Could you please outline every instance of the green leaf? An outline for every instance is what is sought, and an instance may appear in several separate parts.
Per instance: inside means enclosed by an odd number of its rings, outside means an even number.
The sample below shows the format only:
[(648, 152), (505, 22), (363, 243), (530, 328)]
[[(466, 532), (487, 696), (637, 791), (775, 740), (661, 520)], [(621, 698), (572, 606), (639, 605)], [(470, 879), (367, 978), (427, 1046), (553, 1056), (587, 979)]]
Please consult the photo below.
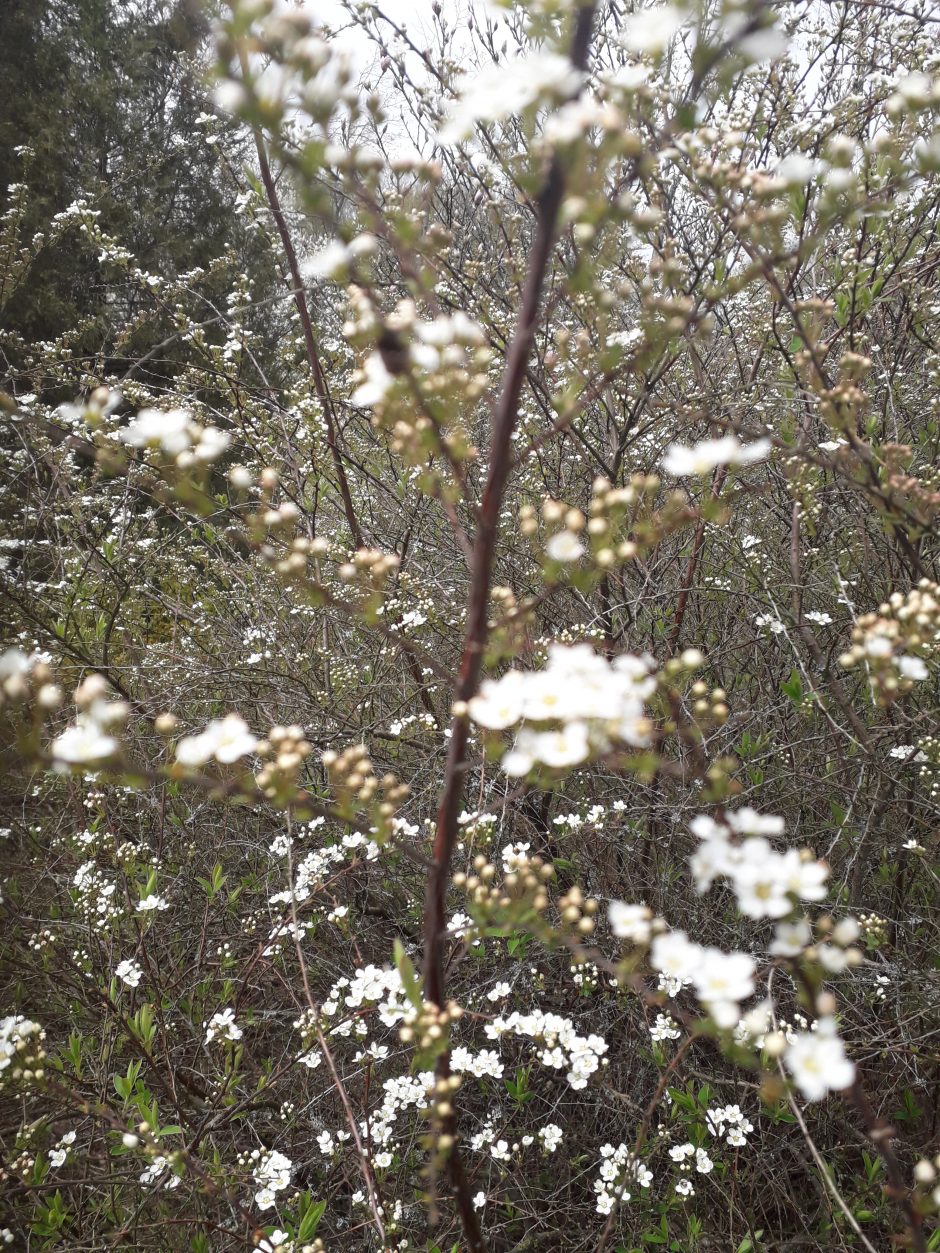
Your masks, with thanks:
[(420, 1010), (423, 1001), (420, 984), (413, 964), (400, 941), (396, 939), (393, 946), (393, 960), (401, 978), (406, 995), (414, 1008)]
[(801, 679), (797, 670), (793, 668), (789, 679), (780, 684), (780, 689), (790, 700), (796, 707), (802, 702), (804, 690)]
[(326, 1208), (326, 1201), (317, 1201), (310, 1204), (303, 1216), (298, 1227), (296, 1238), (301, 1244), (313, 1239)]

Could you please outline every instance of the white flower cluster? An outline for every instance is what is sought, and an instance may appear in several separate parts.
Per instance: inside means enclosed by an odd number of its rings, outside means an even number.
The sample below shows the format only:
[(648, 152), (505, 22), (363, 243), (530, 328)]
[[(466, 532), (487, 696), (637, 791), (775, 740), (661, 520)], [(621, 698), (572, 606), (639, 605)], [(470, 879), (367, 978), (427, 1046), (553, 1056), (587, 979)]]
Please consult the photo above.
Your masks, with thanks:
[(653, 1177), (651, 1171), (635, 1160), (632, 1150), (622, 1143), (615, 1147), (608, 1143), (601, 1147), (600, 1152), (602, 1159), (598, 1177), (593, 1184), (594, 1190), (597, 1194), (596, 1211), (604, 1215), (611, 1213), (617, 1203), (631, 1200), (631, 1194), (627, 1189), (628, 1184), (635, 1183), (645, 1189), (650, 1187)]
[(451, 1052), (451, 1069), (456, 1073), (469, 1073), (478, 1078), (488, 1077), (499, 1078), (503, 1076), (503, 1066), (498, 1053), (494, 1050), (485, 1049), (475, 1055), (466, 1048), (458, 1045)]
[[(861, 932), (857, 919), (850, 916), (842, 919), (832, 927), (827, 941), (814, 944), (813, 955), (828, 973), (841, 973), (849, 966), (861, 960), (861, 952), (852, 947)], [(813, 930), (805, 917), (794, 920), (778, 922), (775, 929), (775, 937), (769, 948), (770, 953), (775, 956), (796, 957), (813, 944)]]
[(49, 1159), (51, 1167), (58, 1168), (65, 1164), (69, 1154), (69, 1150), (76, 1140), (76, 1133), (73, 1129), (63, 1135), (49, 1153)]
[(374, 1145), (387, 1148), (391, 1141), (396, 1120), (401, 1112), (410, 1108), (423, 1109), (428, 1105), (436, 1084), (436, 1077), (433, 1071), (423, 1071), (413, 1075), (404, 1075), (386, 1080), (383, 1084), (384, 1097), (380, 1106), (369, 1113), (368, 1119), (360, 1124), (360, 1131), (363, 1137)]
[(77, 890), (76, 906), (79, 913), (88, 921), (100, 925), (119, 917), (122, 911), (116, 895), (116, 884), (102, 873), (93, 859), (79, 865), (73, 878), (73, 885)]
[(839, 664), (848, 669), (863, 664), (874, 692), (881, 701), (889, 701), (912, 688), (914, 683), (927, 680), (929, 672), (925, 659), (917, 653), (924, 652), (928, 658), (935, 657), (940, 636), (940, 586), (923, 578), (908, 594), (896, 592), (874, 612), (861, 615), (853, 625), (851, 647), (838, 658)]
[(143, 974), (141, 967), (132, 959), (124, 959), (115, 967), (115, 975), (123, 982), (130, 987), (135, 988), (139, 985)]
[(672, 1160), (679, 1165), (681, 1171), (690, 1172), (693, 1165), (698, 1173), (706, 1174), (712, 1171), (714, 1163), (705, 1150), (700, 1147), (696, 1148), (691, 1142), (681, 1144), (669, 1148), (669, 1155)]
[(656, 688), (653, 658), (622, 655), (610, 663), (586, 644), (571, 646), (551, 645), (544, 670), (527, 672), (511, 670), (497, 680), (484, 680), (478, 695), (469, 702), (469, 715), (477, 724), (491, 731), (519, 727), (513, 748), (502, 759), (502, 769), (512, 777), (525, 776), (537, 763), (557, 770), (582, 763), (594, 753), (607, 752), (617, 743), (643, 747), (648, 741), (649, 724), (644, 712), (644, 702)]
[[(407, 346), (408, 358), (413, 367), (433, 376), (443, 369), (460, 370), (470, 365), (470, 353), (486, 345), (486, 335), (481, 326), (459, 311), (450, 316), (442, 315), (430, 322), (419, 319), (411, 302), (399, 302), (394, 318), (397, 327), (410, 328), (414, 337)], [(394, 382), (394, 376), (387, 368), (380, 352), (376, 351), (369, 355), (364, 362), (360, 374), (361, 381), (350, 397), (350, 403), (355, 406), (368, 408), (382, 403)], [(419, 614), (412, 617), (411, 625), (421, 625), (425, 619)]]
[(130, 708), (122, 701), (107, 699), (108, 685), (97, 675), (91, 675), (76, 692), (76, 700), (81, 701), (82, 709), (75, 722), (64, 730), (51, 744), (54, 769), (65, 769), (70, 766), (93, 765), (103, 764), (118, 754), (121, 745), (113, 732), (125, 722)]
[(613, 934), (618, 938), (625, 939), (637, 945), (645, 945), (649, 943), (652, 933), (652, 911), (645, 905), (630, 904), (620, 901), (612, 901), (609, 906), (608, 918)]
[(754, 1130), (753, 1125), (742, 1112), (738, 1104), (729, 1104), (719, 1107), (709, 1108), (706, 1113), (706, 1125), (710, 1133), (717, 1138), (724, 1136), (727, 1144), (732, 1147), (743, 1147), (747, 1142), (746, 1136)]
[[(394, 969), (383, 969), (371, 964), (355, 970), (353, 980), (339, 979), (333, 988), (347, 987), (343, 1000), (346, 1005), (352, 1008), (357, 1008), (365, 1002), (375, 1002), (384, 1001), (386, 1006), (383, 1021), (386, 1026), (392, 1026), (399, 1021), (397, 999), (403, 992), (401, 978), (398, 971)], [(390, 1007), (390, 999), (397, 1001), (394, 1010)], [(400, 1007), (402, 1014), (407, 1007), (407, 1003), (403, 1003)], [(335, 999), (335, 989), (330, 999)]]
[[(313, 850), (306, 855), (298, 865), (293, 888), (272, 895), (268, 902), (273, 905), (288, 904), (292, 899), (298, 904), (305, 903), (323, 883), (331, 867), (344, 860), (345, 856), (342, 845), (325, 845), (322, 849)], [(271, 852), (279, 853), (283, 850), (277, 842), (271, 847)]]
[(492, 122), (521, 111), (547, 97), (557, 99), (574, 95), (582, 81), (582, 74), (575, 69), (568, 58), (552, 51), (539, 51), (514, 60), (489, 66), (464, 84), (460, 98), (451, 106), (437, 139), (443, 144), (454, 144), (470, 138), (477, 123)]
[(250, 731), (246, 722), (238, 714), (229, 714), (220, 719), (213, 719), (200, 734), (183, 737), (177, 745), (176, 756), (181, 765), (192, 767), (203, 765), (213, 759), (222, 764), (230, 764), (255, 751), (259, 741)]
[(301, 272), (304, 278), (344, 280), (347, 276), (350, 269), (358, 260), (375, 255), (378, 248), (378, 239), (370, 233), (364, 231), (348, 243), (338, 240), (331, 240), (301, 264)]
[(684, 930), (674, 930), (655, 937), (651, 945), (650, 960), (653, 967), (674, 983), (676, 989), (691, 984), (703, 1005), (718, 1026), (728, 1028), (736, 1026), (740, 1019), (740, 1003), (754, 993), (756, 964), (753, 956), (740, 952), (726, 953), (712, 946), (702, 946), (690, 941)]
[[(396, 969), (384, 969), (371, 964), (356, 970), (352, 980), (344, 976), (337, 979), (320, 1009), (325, 1018), (332, 1018), (338, 1013), (341, 1003), (353, 1011), (364, 1005), (376, 1005), (380, 1022), (387, 1027), (393, 1027), (401, 1022), (410, 1008), (399, 973)], [(368, 1034), (368, 1023), (362, 1015), (343, 1017), (330, 1028), (330, 1035), (347, 1037), (354, 1032), (359, 1038)], [(296, 1024), (307, 1040), (310, 1036), (309, 1026), (303, 1016)]]
[(235, 1012), (232, 1007), (228, 1007), (222, 1011), (215, 1013), (209, 1021), (204, 1024), (206, 1031), (205, 1043), (209, 1044), (217, 1040), (230, 1041), (234, 1042), (242, 1038), (243, 1033), (241, 1028), (235, 1023)]
[(609, 1046), (601, 1036), (594, 1034), (583, 1036), (578, 1033), (571, 1020), (554, 1013), (536, 1010), (529, 1014), (511, 1013), (508, 1018), (498, 1017), (484, 1027), (487, 1037), (497, 1040), (507, 1033), (537, 1041), (539, 1045), (536, 1056), (543, 1065), (553, 1069), (567, 1069), (566, 1077), (570, 1086), (576, 1090), (585, 1088), (591, 1075), (597, 1071)]
[(295, 1246), (288, 1233), (279, 1229), (275, 1229), (266, 1237), (262, 1237), (256, 1246), (259, 1253), (293, 1253)]
[(157, 448), (172, 457), (177, 467), (184, 468), (201, 463), (208, 464), (218, 459), (229, 444), (229, 435), (212, 425), (205, 427), (195, 421), (188, 411), (182, 409), (160, 410), (149, 408), (142, 410), (118, 435), (121, 441), (133, 447), (144, 448)]
[(139, 1182), (144, 1185), (153, 1185), (162, 1180), (162, 1187), (166, 1190), (173, 1190), (180, 1184), (180, 1176), (173, 1172), (170, 1161), (164, 1156), (158, 1154), (144, 1171), (139, 1175)]
[(658, 1013), (654, 1023), (649, 1029), (650, 1038), (655, 1042), (679, 1039), (682, 1033), (672, 1016), (665, 1013)]
[[(783, 818), (759, 814), (751, 808), (743, 808), (719, 820), (700, 814), (689, 825), (702, 843), (690, 861), (696, 887), (700, 893), (707, 892), (718, 877), (729, 879), (737, 897), (738, 908), (745, 915), (755, 919), (784, 917), (794, 910), (794, 898), (819, 902), (825, 895), (829, 867), (797, 849), (790, 849), (783, 853), (776, 852), (764, 836), (783, 834)], [(731, 842), (734, 835), (747, 837), (737, 842)]]
[(816, 1022), (812, 1031), (797, 1033), (784, 1052), (784, 1061), (806, 1101), (822, 1100), (830, 1091), (844, 1090), (854, 1084), (856, 1072), (854, 1064), (847, 1058), (843, 1042), (838, 1034), (835, 1020), (830, 1017), (821, 1017)]
[(37, 1061), (41, 1061), (45, 1054), (41, 1044), (45, 1037), (45, 1031), (39, 1024), (21, 1015), (9, 1015), (0, 1020), (0, 1078), (6, 1077), (3, 1072), (9, 1071), (12, 1078), (17, 1079), (30, 1076), (26, 1073), (32, 1071)]
[[(340, 841), (309, 852), (298, 864), (293, 888), (269, 896), (269, 903), (273, 905), (289, 904), (292, 900), (298, 904), (305, 903), (323, 884), (331, 867), (340, 863), (361, 851), (367, 861), (372, 861), (378, 858), (382, 850), (379, 844), (360, 832), (345, 834)], [(287, 852), (289, 847), (285, 837), (279, 837), (271, 844), (270, 851), (277, 856)], [(311, 829), (317, 824), (310, 823)]]
[(636, 55), (656, 56), (665, 51), (674, 36), (689, 20), (689, 14), (671, 5), (667, 4), (654, 7), (645, 7), (627, 17), (619, 34), (619, 39), (628, 50)]
[(502, 866), (505, 873), (510, 873), (526, 867), (529, 859), (528, 855), (530, 848), (530, 842), (518, 842), (502, 847)]
[(764, 459), (772, 449), (769, 439), (759, 439), (748, 445), (742, 445), (734, 434), (729, 433), (719, 438), (703, 440), (691, 447), (676, 443), (668, 448), (660, 465), (664, 472), (676, 477), (708, 475), (719, 466), (731, 464), (738, 465), (748, 464)]
[(251, 1163), (254, 1180), (259, 1189), (254, 1198), (255, 1202), (259, 1209), (264, 1210), (271, 1208), (276, 1202), (276, 1194), (290, 1185), (293, 1162), (278, 1150), (265, 1151), (254, 1149), (248, 1159)]
[(136, 907), (137, 912), (144, 913), (158, 911), (166, 911), (169, 907), (169, 902), (161, 896), (154, 894), (149, 894), (145, 897), (141, 898)]

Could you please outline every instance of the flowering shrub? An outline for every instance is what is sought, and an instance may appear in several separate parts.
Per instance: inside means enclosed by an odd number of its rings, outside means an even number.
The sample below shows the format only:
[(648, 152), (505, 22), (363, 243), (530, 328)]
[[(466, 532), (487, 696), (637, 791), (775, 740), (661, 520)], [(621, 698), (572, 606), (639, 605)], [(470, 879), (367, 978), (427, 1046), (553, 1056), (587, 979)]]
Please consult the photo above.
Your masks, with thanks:
[[(49, 235), (93, 242), (102, 286), (135, 294), (133, 320), (116, 297), (91, 356), (73, 334), (33, 343), (4, 322), (5, 497), (0, 548), (8, 643), (0, 658), (5, 783), (0, 1078), (7, 1243), (30, 1249), (492, 1250), (940, 1249), (935, 1033), (938, 579), (936, 551), (940, 306), (936, 295), (940, 88), (936, 6), (718, 4), (619, 6), (540, 0), (458, 13), (435, 2), (422, 35), (369, 4), (350, 4), (334, 30), (292, 7), (238, 0), (215, 25), (211, 98), (190, 143), (237, 184), (237, 211), (284, 288), (263, 302), (223, 244), (213, 273), (149, 274), (86, 198), (56, 214)], [(0, 234), (0, 281), (22, 286), (45, 243), (16, 234), (30, 190), (12, 187)], [(254, 144), (250, 168), (227, 159), (229, 128)]]

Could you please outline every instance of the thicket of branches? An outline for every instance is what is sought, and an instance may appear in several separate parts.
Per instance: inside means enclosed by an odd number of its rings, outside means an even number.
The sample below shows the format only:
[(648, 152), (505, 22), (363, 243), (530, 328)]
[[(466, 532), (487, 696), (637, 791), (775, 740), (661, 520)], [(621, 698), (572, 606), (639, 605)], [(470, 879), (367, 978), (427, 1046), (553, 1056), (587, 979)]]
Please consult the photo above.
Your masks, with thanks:
[(190, 5), (11, 5), (0, 23), (8, 64), (0, 282), (4, 470), (0, 572), (7, 651), (0, 656), (4, 822), (0, 1050), (3, 1240), (22, 1249), (315, 1250), (757, 1250), (940, 1248), (937, 1121), (938, 548), (940, 404), (940, 13), (935, 4), (699, 2), (686, 8), (541, 0), (490, 10), (433, 6), (423, 27), (355, 3), (332, 31), (301, 10), (248, 0), (213, 13)]

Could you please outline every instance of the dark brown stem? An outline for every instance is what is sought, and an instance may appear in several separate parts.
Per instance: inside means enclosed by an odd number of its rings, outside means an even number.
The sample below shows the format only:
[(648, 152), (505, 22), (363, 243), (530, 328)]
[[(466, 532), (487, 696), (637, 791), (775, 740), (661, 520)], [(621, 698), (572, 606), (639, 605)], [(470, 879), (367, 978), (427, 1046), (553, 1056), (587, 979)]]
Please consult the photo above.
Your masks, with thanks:
[[(455, 702), (466, 703), (477, 691), (488, 632), (487, 613), (502, 499), (511, 465), (511, 438), (517, 420), (519, 402), (534, 341), (548, 264), (555, 242), (557, 223), (566, 184), (562, 162), (555, 156), (536, 204), (538, 217), (517, 324), (509, 347), (500, 392), (495, 406), (485, 486), (479, 510), (471, 567), (471, 583), (462, 656), (454, 693)], [(439, 804), (433, 852), (434, 867), (427, 879), (424, 918), (424, 992), (428, 1001), (442, 1007), (445, 1000), (445, 898), (465, 777), (464, 763), (469, 729), (466, 711), (454, 716), (442, 793)], [(449, 1170), (468, 1247), (471, 1253), (480, 1253), (485, 1247), (456, 1145), (449, 1155)], [(586, 69), (594, 11), (594, 2), (578, 9), (570, 56), (576, 69)], [(437, 1069), (447, 1075), (449, 1060), (445, 1052)], [(443, 1130), (453, 1135), (450, 1125)]]
[[(667, 646), (666, 657), (671, 658), (676, 650), (680, 636), (689, 597), (693, 584), (705, 537), (706, 519), (701, 517), (693, 539), (692, 549), (683, 578), (677, 602), (673, 624)], [(720, 494), (726, 477), (726, 467), (721, 466), (716, 469), (712, 484), (712, 501), (716, 500)]]
[(923, 1229), (923, 1218), (912, 1201), (910, 1190), (905, 1183), (900, 1164), (892, 1148), (892, 1140), (895, 1135), (894, 1129), (876, 1114), (860, 1081), (857, 1079), (846, 1095), (865, 1126), (869, 1138), (884, 1162), (888, 1181), (885, 1191), (893, 1199), (903, 1212), (908, 1222), (909, 1247), (917, 1253), (926, 1253), (927, 1247)]
[[(268, 203), (282, 243), (292, 286), (292, 294), (303, 331), (306, 352), (316, 392), (322, 408), (326, 429), (326, 438), (343, 504), (344, 511), (354, 547), (359, 548), (365, 545), (355, 510), (337, 439), (337, 424), (334, 406), (322, 367), (296, 254), (271, 171), (262, 134), (258, 126), (253, 126), (252, 131), (258, 159), (260, 174)], [(239, 51), (243, 75), (247, 73), (247, 60), (243, 49)]]

